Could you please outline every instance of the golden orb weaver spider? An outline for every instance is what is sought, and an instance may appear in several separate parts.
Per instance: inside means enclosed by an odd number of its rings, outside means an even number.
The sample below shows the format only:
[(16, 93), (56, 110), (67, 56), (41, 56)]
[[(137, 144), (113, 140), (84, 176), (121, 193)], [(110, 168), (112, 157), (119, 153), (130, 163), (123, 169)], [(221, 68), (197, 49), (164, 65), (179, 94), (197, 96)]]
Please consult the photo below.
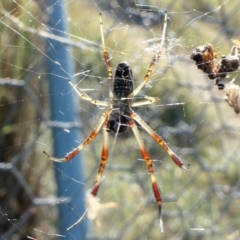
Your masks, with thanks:
[[(131, 127), (139, 146), (142, 155), (147, 165), (148, 171), (150, 173), (153, 192), (159, 209), (159, 221), (161, 232), (163, 232), (162, 217), (161, 207), (162, 205), (162, 198), (160, 189), (156, 181), (152, 161), (144, 145), (143, 141), (136, 125), (135, 121), (144, 129), (148, 132), (148, 133), (169, 155), (177, 166), (183, 169), (187, 169), (187, 168), (180, 159), (169, 147), (160, 136), (151, 129), (132, 109), (132, 107), (141, 106), (151, 104), (159, 100), (157, 97), (144, 96), (145, 100), (133, 103), (132, 98), (136, 96), (146, 83), (148, 82), (154, 68), (161, 55), (165, 38), (167, 23), (167, 11), (165, 10), (164, 22), (162, 39), (159, 47), (151, 62), (143, 81), (139, 84), (137, 88), (133, 89), (133, 77), (131, 68), (127, 62), (122, 62), (117, 65), (114, 79), (110, 62), (110, 58), (105, 46), (103, 30), (102, 15), (100, 12), (100, 28), (104, 60), (107, 68), (109, 83), (112, 87), (109, 94), (110, 102), (94, 100), (69, 80), (69, 82), (75, 91), (83, 100), (91, 102), (92, 104), (107, 107), (107, 110), (102, 115), (97, 125), (94, 130), (84, 142), (70, 152), (63, 158), (56, 158), (49, 155), (44, 151), (50, 160), (57, 162), (67, 162), (74, 158), (83, 148), (94, 140), (98, 134), (101, 128), (103, 128), (103, 145), (100, 164), (96, 178), (90, 193), (94, 197), (96, 197), (99, 189), (101, 177), (107, 162), (108, 156), (108, 132), (112, 131), (116, 133), (124, 133)], [(87, 214), (87, 209), (79, 220), (66, 230), (69, 230), (77, 225)]]

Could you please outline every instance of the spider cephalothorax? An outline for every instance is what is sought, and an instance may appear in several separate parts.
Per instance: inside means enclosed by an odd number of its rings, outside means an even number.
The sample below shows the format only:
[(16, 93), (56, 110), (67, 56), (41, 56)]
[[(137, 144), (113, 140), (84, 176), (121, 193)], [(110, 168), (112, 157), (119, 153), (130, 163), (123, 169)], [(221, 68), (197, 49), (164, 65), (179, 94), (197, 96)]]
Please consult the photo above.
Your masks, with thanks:
[(121, 133), (126, 132), (129, 128), (128, 119), (129, 117), (122, 115), (118, 112), (114, 112), (116, 113), (112, 113), (109, 117), (109, 119), (107, 127), (108, 127), (107, 131), (112, 131), (116, 133)]
[[(94, 197), (96, 197), (99, 189), (102, 174), (105, 168), (108, 157), (108, 132), (112, 131), (116, 133), (116, 134), (125, 132), (130, 128), (132, 130), (138, 144), (142, 155), (146, 163), (151, 180), (154, 196), (159, 208), (159, 219), (161, 231), (163, 231), (162, 227), (161, 216), (162, 196), (154, 174), (153, 162), (146, 149), (144, 143), (137, 127), (136, 122), (145, 130), (149, 133), (149, 134), (169, 155), (177, 166), (186, 170), (187, 168), (180, 159), (168, 146), (161, 137), (150, 128), (132, 109), (134, 107), (152, 104), (160, 99), (156, 97), (143, 96), (144, 100), (135, 102), (132, 102), (132, 98), (136, 96), (143, 87), (148, 81), (157, 62), (161, 56), (165, 37), (167, 22), (167, 12), (165, 11), (163, 34), (163, 39), (158, 49), (151, 62), (147, 72), (137, 88), (133, 89), (133, 80), (131, 68), (127, 62), (122, 62), (117, 65), (114, 79), (110, 62), (110, 57), (105, 47), (101, 12), (100, 15), (100, 23), (103, 53), (104, 58), (108, 72), (109, 85), (113, 87), (110, 90), (110, 101), (108, 102), (96, 100), (93, 99), (70, 81), (69, 82), (75, 91), (83, 100), (88, 101), (97, 106), (103, 106), (107, 108), (101, 116), (97, 125), (93, 131), (85, 141), (62, 158), (57, 158), (50, 156), (45, 152), (49, 159), (58, 162), (65, 162), (69, 161), (87, 145), (91, 143), (97, 136), (101, 128), (103, 129), (103, 144), (101, 160), (96, 178), (90, 193)], [(87, 209), (82, 217), (70, 227), (66, 230), (69, 230), (78, 224), (87, 215)]]

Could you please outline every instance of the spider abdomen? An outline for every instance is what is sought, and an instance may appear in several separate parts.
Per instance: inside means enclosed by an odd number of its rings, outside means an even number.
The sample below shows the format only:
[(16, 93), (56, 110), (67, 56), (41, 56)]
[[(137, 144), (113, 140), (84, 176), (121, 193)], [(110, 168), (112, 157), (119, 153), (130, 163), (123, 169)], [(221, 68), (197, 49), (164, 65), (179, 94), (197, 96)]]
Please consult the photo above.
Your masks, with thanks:
[(130, 66), (127, 62), (123, 62), (118, 64), (115, 73), (115, 75), (113, 87), (113, 93), (119, 98), (124, 97), (128, 97), (133, 91), (133, 84), (132, 71)]

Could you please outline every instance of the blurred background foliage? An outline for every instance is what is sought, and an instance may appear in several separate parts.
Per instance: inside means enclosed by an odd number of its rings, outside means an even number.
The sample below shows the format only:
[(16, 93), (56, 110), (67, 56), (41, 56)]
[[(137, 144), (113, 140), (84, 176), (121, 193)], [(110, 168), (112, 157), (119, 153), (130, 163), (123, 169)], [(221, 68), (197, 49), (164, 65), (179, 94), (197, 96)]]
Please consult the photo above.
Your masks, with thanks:
[[(155, 173), (163, 195), (163, 218), (165, 233), (160, 235), (157, 219), (157, 208), (152, 192), (149, 175), (131, 130), (116, 137), (111, 133), (109, 160), (99, 193), (101, 203), (114, 202), (118, 203), (118, 208), (101, 210), (93, 223), (90, 239), (239, 239), (240, 204), (239, 145), (239, 116), (223, 101), (224, 91), (220, 91), (190, 60), (190, 55), (197, 46), (207, 43), (213, 44), (220, 56), (229, 54), (232, 46), (231, 38), (239, 38), (240, 15), (237, 0), (229, 1), (214, 0), (208, 1), (158, 1), (131, 1), (65, 1), (70, 31), (69, 37), (78, 85), (94, 98), (104, 100), (108, 99), (108, 86), (106, 66), (102, 58), (100, 29), (99, 24), (99, 11), (102, 11), (106, 46), (112, 58), (111, 63), (114, 70), (118, 62), (126, 60), (131, 64), (136, 85), (141, 82), (161, 38), (163, 22), (163, 10), (167, 9), (169, 13), (165, 50), (155, 68), (151, 80), (140, 94), (159, 97), (160, 101), (153, 106), (139, 107), (135, 110), (171, 147), (185, 162), (190, 164), (190, 170), (183, 171), (175, 166), (165, 151), (152, 140), (150, 136), (140, 128), (146, 147), (154, 161)], [(57, 233), (57, 204), (53, 201), (46, 204), (33, 204), (33, 198), (54, 199), (56, 187), (54, 183), (53, 166), (42, 154), (42, 150), (49, 150), (53, 139), (50, 134), (49, 122), (48, 83), (46, 70), (44, 65), (45, 39), (38, 34), (41, 30), (46, 31), (47, 12), (44, 8), (44, 0), (32, 1), (2, 1), (1, 11), (0, 50), (0, 140), (0, 163), (14, 163), (18, 173), (5, 167), (0, 168), (0, 209), (3, 217), (0, 221), (0, 233), (10, 232), (15, 219), (23, 219), (22, 223), (13, 229), (10, 239), (25, 239), (30, 236), (40, 239), (56, 239), (47, 233)], [(86, 175), (86, 185), (88, 189), (92, 186), (100, 160), (102, 144), (101, 132), (96, 140), (82, 151)], [(95, 126), (103, 109), (77, 99), (82, 126), (80, 130), (83, 141)], [(66, 143), (66, 153), (71, 149), (71, 143)], [(229, 81), (238, 75), (237, 72), (230, 75)], [(81, 47), (75, 47), (77, 42)]]

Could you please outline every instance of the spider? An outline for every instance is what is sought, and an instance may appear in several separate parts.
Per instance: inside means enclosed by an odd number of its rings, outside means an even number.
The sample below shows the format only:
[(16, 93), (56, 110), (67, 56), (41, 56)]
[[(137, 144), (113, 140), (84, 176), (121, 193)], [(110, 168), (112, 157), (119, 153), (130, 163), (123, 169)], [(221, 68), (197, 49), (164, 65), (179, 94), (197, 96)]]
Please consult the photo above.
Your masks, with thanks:
[[(107, 108), (102, 115), (97, 125), (93, 131), (85, 141), (62, 158), (56, 158), (49, 155), (44, 151), (44, 152), (50, 160), (58, 162), (67, 162), (74, 158), (83, 148), (94, 140), (102, 127), (103, 131), (103, 145), (100, 163), (95, 181), (90, 191), (91, 195), (96, 198), (99, 189), (101, 177), (107, 162), (108, 156), (108, 132), (123, 133), (130, 129), (133, 131), (143, 157), (147, 165), (148, 171), (150, 174), (152, 187), (155, 199), (158, 205), (159, 221), (161, 232), (163, 232), (162, 219), (162, 213), (161, 209), (162, 205), (162, 195), (154, 174), (153, 163), (145, 147), (135, 121), (144, 129), (148, 132), (151, 137), (167, 152), (177, 166), (183, 169), (187, 169), (187, 168), (180, 159), (169, 147), (160, 136), (151, 129), (132, 109), (134, 107), (152, 104), (159, 99), (156, 97), (144, 96), (144, 100), (137, 102), (132, 102), (132, 100), (149, 80), (154, 68), (162, 53), (167, 24), (167, 11), (165, 11), (162, 40), (158, 49), (151, 61), (150, 65), (144, 78), (137, 88), (133, 89), (133, 74), (130, 65), (124, 61), (117, 65), (114, 78), (111, 66), (109, 53), (107, 51), (105, 45), (103, 29), (102, 15), (100, 12), (100, 27), (103, 55), (108, 73), (109, 83), (111, 87), (109, 96), (110, 100), (109, 102), (94, 100), (69, 80), (70, 84), (81, 99), (88, 101), (95, 105), (102, 106)], [(69, 230), (78, 224), (87, 214), (87, 209), (82, 217), (75, 223), (66, 230)]]

